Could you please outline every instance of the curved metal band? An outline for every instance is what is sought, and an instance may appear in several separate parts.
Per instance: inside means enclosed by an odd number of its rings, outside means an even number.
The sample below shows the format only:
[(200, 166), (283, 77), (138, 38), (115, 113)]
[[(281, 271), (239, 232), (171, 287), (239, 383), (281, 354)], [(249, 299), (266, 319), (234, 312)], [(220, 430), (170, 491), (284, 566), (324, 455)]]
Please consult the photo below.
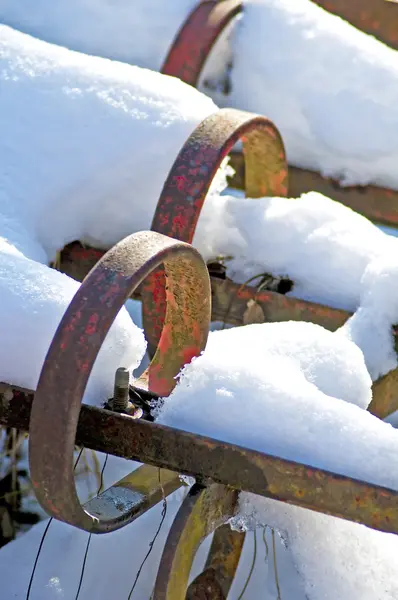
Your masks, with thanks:
[[(222, 109), (205, 119), (190, 136), (177, 157), (165, 183), (153, 219), (151, 229), (191, 244), (197, 223), (207, 193), (221, 163), (238, 141), (242, 141), (246, 168), (246, 194), (251, 197), (287, 195), (287, 166), (283, 142), (278, 130), (270, 120), (264, 117), (235, 109)], [(156, 348), (161, 330), (165, 308), (164, 292), (155, 296), (156, 289), (164, 290), (164, 286), (160, 285), (162, 274), (161, 269), (151, 276), (142, 288), (143, 306), (143, 321), (150, 354)]]
[(284, 146), (280, 133), (272, 121), (262, 116), (235, 109), (222, 109), (208, 117), (197, 127), (188, 139), (179, 153), (164, 185), (150, 229), (192, 244), (196, 225), (207, 193), (221, 163), (238, 141), (242, 141), (245, 160), (246, 182), (246, 195), (253, 198), (267, 196), (286, 196), (288, 186), (288, 172)]
[(242, 0), (208, 0), (200, 3), (191, 13), (177, 34), (161, 69), (161, 73), (174, 76), (191, 85), (196, 87), (202, 69), (213, 46), (224, 29), (242, 10)]
[[(175, 378), (183, 366), (204, 349), (207, 339), (210, 316), (210, 283), (206, 267), (199, 253), (190, 246), (153, 232), (140, 232), (126, 238), (107, 252), (85, 279), (70, 304), (55, 334), (43, 366), (33, 404), (30, 421), (29, 456), (31, 478), (39, 502), (50, 515), (85, 530), (98, 533), (114, 530), (129, 522), (129, 502), (124, 503), (116, 517), (114, 512), (99, 518), (83, 509), (77, 496), (73, 474), (73, 452), (78, 419), (83, 396), (95, 359), (112, 324), (124, 303), (141, 282), (163, 262), (167, 279), (167, 308), (157, 350), (141, 384), (160, 395), (169, 395), (176, 383)], [(199, 296), (195, 289), (202, 290)]]
[[(192, 563), (198, 549), (204, 538), (229, 519), (235, 513), (238, 497), (238, 491), (219, 484), (213, 484), (205, 488), (195, 483), (181, 506), (172, 524), (164, 549), (154, 589), (153, 600), (185, 600)], [(211, 585), (211, 596), (204, 596), (213, 600), (224, 598), (224, 593), (219, 581), (215, 577)]]

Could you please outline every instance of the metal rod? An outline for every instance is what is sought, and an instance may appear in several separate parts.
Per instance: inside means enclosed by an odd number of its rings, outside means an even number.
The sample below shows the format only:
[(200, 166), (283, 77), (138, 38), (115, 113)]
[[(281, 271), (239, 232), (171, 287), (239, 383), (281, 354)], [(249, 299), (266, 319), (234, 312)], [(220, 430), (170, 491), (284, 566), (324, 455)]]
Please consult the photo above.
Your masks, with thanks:
[[(127, 416), (96, 408), (82, 405), (77, 431), (76, 443), (95, 450), (153, 465), (191, 476), (208, 479), (246, 491), (364, 524), (380, 531), (398, 533), (398, 492), (312, 467), (279, 458), (228, 443), (159, 425), (143, 420), (134, 420)], [(33, 394), (28, 395), (20, 392), (11, 399), (9, 395), (3, 393), (0, 405), (0, 424), (28, 431)]]

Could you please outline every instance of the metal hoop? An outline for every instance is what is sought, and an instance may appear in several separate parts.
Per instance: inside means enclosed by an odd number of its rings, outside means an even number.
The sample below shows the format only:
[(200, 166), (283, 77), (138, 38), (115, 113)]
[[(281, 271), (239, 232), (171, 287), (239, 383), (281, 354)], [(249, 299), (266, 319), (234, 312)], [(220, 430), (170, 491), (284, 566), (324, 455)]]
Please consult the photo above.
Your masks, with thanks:
[(210, 284), (206, 267), (199, 253), (190, 246), (153, 232), (140, 232), (126, 238), (107, 252), (85, 279), (68, 308), (55, 334), (43, 366), (33, 404), (30, 420), (29, 457), (32, 482), (39, 502), (50, 515), (85, 530), (98, 533), (116, 530), (133, 519), (129, 511), (130, 503), (137, 499), (128, 494), (118, 511), (107, 511), (99, 518), (83, 509), (77, 496), (73, 474), (73, 451), (81, 403), (91, 370), (108, 331), (124, 303), (140, 283), (160, 264), (164, 263), (167, 282), (167, 306), (157, 349), (150, 365), (140, 383), (158, 395), (168, 395), (174, 387), (180, 368), (205, 348), (210, 317)]

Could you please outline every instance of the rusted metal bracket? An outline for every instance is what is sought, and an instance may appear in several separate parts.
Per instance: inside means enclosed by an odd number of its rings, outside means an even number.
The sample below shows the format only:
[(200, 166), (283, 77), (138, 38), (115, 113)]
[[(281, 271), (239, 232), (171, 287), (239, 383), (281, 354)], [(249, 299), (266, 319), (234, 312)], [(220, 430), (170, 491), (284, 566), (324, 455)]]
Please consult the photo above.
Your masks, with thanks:
[[(73, 450), (81, 403), (90, 373), (107, 333), (124, 303), (141, 282), (160, 264), (164, 264), (167, 283), (167, 305), (157, 348), (150, 366), (138, 382), (139, 386), (156, 394), (168, 396), (176, 384), (176, 377), (183, 366), (204, 349), (207, 339), (210, 316), (210, 289), (208, 273), (200, 254), (190, 246), (153, 232), (141, 232), (128, 237), (108, 251), (88, 275), (75, 295), (55, 334), (42, 369), (30, 416), (29, 460), (32, 483), (40, 504), (52, 516), (88, 531), (101, 532), (117, 529), (131, 520), (129, 505), (134, 499), (126, 488), (126, 499), (123, 510), (105, 512), (90, 513), (83, 509), (77, 496), (73, 474)], [(195, 294), (198, 288), (202, 294)]]
[[(211, 2), (199, 3), (180, 30), (172, 44), (161, 72), (169, 75), (173, 75), (192, 85), (196, 85), (205, 62), (217, 38), (237, 14), (244, 9), (243, 1), (215, 0)], [(289, 167), (289, 196), (296, 197), (307, 191), (316, 190), (339, 201), (378, 223), (394, 226), (398, 226), (398, 191), (375, 186), (357, 186), (341, 187), (337, 181), (323, 177), (316, 172)], [(398, 49), (398, 8), (384, 0), (316, 0), (316, 3), (330, 11), (343, 17), (361, 29), (373, 34)], [(244, 189), (242, 167), (244, 162), (240, 153), (236, 152), (232, 157), (231, 164), (237, 171), (237, 176), (230, 181), (232, 186)], [(217, 20), (217, 28), (211, 19), (206, 20), (202, 16), (205, 11), (222, 14), (224, 18)], [(200, 60), (192, 60), (196, 56), (200, 56)], [(211, 44), (207, 43), (210, 37)]]

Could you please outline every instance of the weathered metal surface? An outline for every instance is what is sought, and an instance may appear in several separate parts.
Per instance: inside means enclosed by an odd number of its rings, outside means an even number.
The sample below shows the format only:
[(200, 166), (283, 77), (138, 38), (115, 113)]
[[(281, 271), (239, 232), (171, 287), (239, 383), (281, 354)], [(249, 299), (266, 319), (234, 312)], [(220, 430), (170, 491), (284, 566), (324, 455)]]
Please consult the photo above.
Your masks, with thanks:
[(373, 414), (381, 419), (383, 419), (395, 412), (398, 408), (398, 369), (394, 369), (373, 383), (372, 390), (373, 394), (373, 398), (368, 410)]
[(341, 327), (350, 316), (348, 312), (318, 304), (301, 300), (270, 291), (257, 291), (254, 287), (238, 284), (228, 279), (222, 280), (213, 277), (211, 281), (212, 301), (212, 319), (234, 325), (242, 325), (245, 312), (250, 301), (255, 300), (264, 312), (264, 322), (275, 322), (291, 320), (311, 322), (321, 325), (327, 329), (333, 331)]
[[(348, 312), (323, 305), (300, 300), (270, 291), (257, 291), (255, 287), (238, 284), (228, 279), (222, 279), (212, 276), (211, 281), (212, 309), (212, 320), (224, 322), (236, 326), (245, 324), (245, 315), (250, 302), (255, 301), (263, 312), (264, 322), (276, 322), (290, 320), (312, 322), (322, 326), (329, 330), (334, 331), (343, 325), (350, 315)], [(398, 409), (398, 370), (394, 370), (373, 384), (373, 399), (369, 409), (374, 414), (382, 419)], [(76, 271), (79, 263), (75, 262)]]
[[(181, 479), (177, 473), (147, 465), (142, 465), (118, 482), (97, 496), (91, 499), (83, 505), (84, 510), (97, 518), (105, 524), (109, 521), (118, 523), (118, 529), (131, 522), (183, 485)], [(105, 526), (101, 532), (106, 531)]]
[(372, 35), (393, 48), (398, 49), (398, 7), (393, 2), (384, 0), (314, 0), (315, 3), (332, 13), (340, 16), (360, 30)]
[[(215, 175), (223, 160), (238, 141), (242, 141), (246, 170), (246, 190), (248, 195), (253, 198), (266, 195), (285, 195), (287, 191), (287, 167), (283, 143), (278, 131), (272, 122), (263, 117), (249, 113), (232, 109), (223, 109), (205, 119), (195, 130), (184, 145), (175, 161), (162, 190), (151, 226), (151, 230), (191, 243), (205, 198)], [(146, 281), (142, 288), (143, 308), (143, 320), (148, 342), (149, 352), (156, 347), (159, 334), (159, 319), (162, 320), (165, 308), (163, 277), (162, 271), (158, 270)], [(156, 289), (163, 291), (155, 293)]]
[[(145, 374), (138, 381), (138, 385), (160, 395), (168, 395), (174, 387), (180, 368), (204, 349), (207, 339), (210, 314), (210, 289), (208, 273), (202, 258), (191, 246), (152, 232), (141, 232), (128, 237), (108, 251), (86, 278), (72, 300), (55, 334), (43, 366), (34, 400), (30, 419), (29, 458), (32, 483), (40, 504), (52, 516), (86, 530), (94, 532), (110, 531), (128, 522), (128, 506), (121, 507), (119, 517), (99, 518), (83, 510), (77, 496), (73, 474), (73, 451), (79, 412), (86, 385), (97, 355), (108, 332), (120, 309), (136, 287), (160, 264), (164, 264), (167, 282), (167, 307), (158, 346), (153, 359)], [(200, 296), (195, 292), (201, 290)]]
[(242, 9), (242, 0), (204, 0), (191, 13), (175, 37), (161, 70), (163, 74), (177, 77), (193, 86), (197, 85), (200, 74), (215, 42), (226, 27)]
[(238, 141), (243, 141), (243, 153), (245, 164), (245, 187), (247, 195), (254, 198), (267, 195), (280, 196), (286, 195), (288, 187), (286, 158), (282, 139), (275, 125), (267, 118), (243, 111), (232, 109), (221, 109), (204, 120), (194, 131), (184, 145), (176, 159), (165, 183), (153, 219), (151, 229), (183, 241), (191, 243), (205, 198), (216, 173), (223, 160)]
[[(339, 183), (330, 178), (323, 177), (318, 173), (289, 166), (289, 188), (288, 193), (289, 197), (295, 198), (304, 193), (315, 190), (351, 208), (374, 222), (394, 227), (398, 227), (398, 191), (386, 188), (371, 186), (357, 186), (341, 187)], [(230, 181), (231, 186), (240, 189), (245, 189), (245, 164), (243, 154), (233, 151), (231, 155), (231, 164), (237, 173)]]
[[(206, 479), (235, 488), (364, 524), (375, 529), (398, 534), (397, 491), (378, 486), (234, 445), (142, 420), (135, 420), (124, 415), (82, 404), (78, 422), (76, 443), (84, 447), (152, 465), (202, 479)], [(3, 388), (2, 400), (0, 404), (0, 424), (27, 431), (29, 427), (29, 417), (32, 405), (32, 393), (23, 394), (19, 389), (18, 397)], [(59, 392), (55, 391), (50, 399), (56, 407)], [(61, 464), (55, 463), (55, 469), (59, 469)]]
[(215, 598), (217, 595), (211, 595), (211, 591), (219, 594), (220, 598), (226, 599), (233, 581), (239, 562), (245, 538), (245, 533), (232, 530), (228, 524), (219, 526), (215, 531), (212, 542), (203, 572), (194, 579), (187, 590), (186, 600), (205, 600)]
[[(238, 500), (238, 492), (225, 486), (217, 484), (212, 484), (205, 488), (195, 483), (181, 506), (174, 520), (167, 538), (158, 572), (153, 595), (154, 600), (185, 600), (191, 567), (198, 548), (205, 537), (230, 518), (235, 513)], [(218, 599), (222, 600), (226, 598), (216, 577), (211, 579), (207, 577), (205, 586), (197, 587), (197, 596), (191, 595), (192, 600), (213, 600)]]
[[(313, 172), (289, 167), (290, 186), (288, 194), (295, 198), (305, 191), (316, 190), (345, 204), (376, 222), (394, 226), (398, 226), (398, 192), (390, 189), (373, 186), (342, 187), (336, 182)], [(212, 24), (199, 16), (208, 11), (233, 11), (237, 14), (242, 7), (242, 2), (215, 1), (205, 2), (203, 7), (200, 3), (182, 27), (183, 43), (178, 35), (169, 51), (169, 56), (173, 57), (173, 61), (166, 61), (167, 74), (177, 76), (183, 81), (196, 85), (201, 70), (215, 40), (216, 33), (220, 34), (227, 23), (231, 21), (232, 17), (218, 31)], [(331, 12), (340, 15), (359, 28), (374, 35), (394, 48), (398, 48), (398, 6), (393, 3), (382, 0), (314, 0), (319, 4)], [(238, 172), (231, 184), (244, 190), (243, 158), (236, 152), (231, 163)], [(206, 42), (209, 36), (212, 41), (211, 46)], [(199, 55), (201, 60), (190, 59)], [(189, 68), (183, 68), (186, 63)]]

